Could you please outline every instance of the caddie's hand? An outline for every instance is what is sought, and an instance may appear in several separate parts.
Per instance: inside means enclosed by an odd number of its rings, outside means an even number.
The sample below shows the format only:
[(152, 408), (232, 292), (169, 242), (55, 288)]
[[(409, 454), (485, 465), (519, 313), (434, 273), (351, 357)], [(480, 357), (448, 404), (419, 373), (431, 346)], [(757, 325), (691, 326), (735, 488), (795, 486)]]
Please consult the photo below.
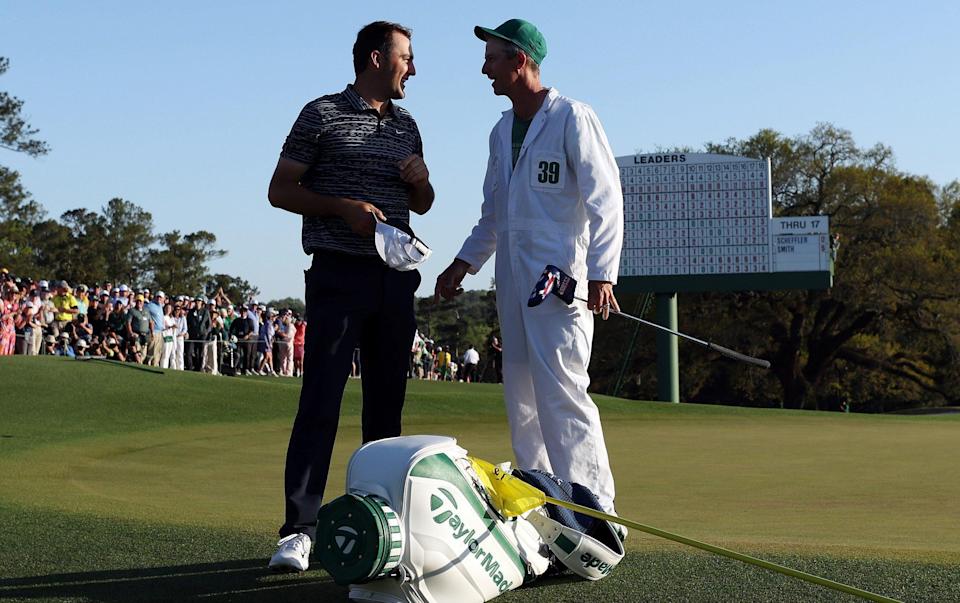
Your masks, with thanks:
[(370, 203), (362, 201), (347, 199), (345, 204), (340, 214), (354, 233), (366, 237), (371, 237), (375, 234), (377, 220), (386, 221), (386, 218), (379, 208)]
[(594, 312), (594, 314), (602, 314), (603, 320), (607, 320), (611, 309), (617, 312), (620, 310), (618, 303), (614, 295), (612, 283), (607, 281), (596, 281), (592, 280), (588, 282), (588, 309)]
[(438, 276), (435, 288), (435, 303), (439, 303), (441, 297), (446, 300), (452, 299), (456, 296), (461, 294), (464, 290), (459, 286), (466, 275), (469, 267), (468, 263), (457, 258)]
[(399, 162), (400, 176), (403, 181), (412, 186), (425, 186), (429, 181), (429, 172), (421, 156), (416, 154), (412, 154)]

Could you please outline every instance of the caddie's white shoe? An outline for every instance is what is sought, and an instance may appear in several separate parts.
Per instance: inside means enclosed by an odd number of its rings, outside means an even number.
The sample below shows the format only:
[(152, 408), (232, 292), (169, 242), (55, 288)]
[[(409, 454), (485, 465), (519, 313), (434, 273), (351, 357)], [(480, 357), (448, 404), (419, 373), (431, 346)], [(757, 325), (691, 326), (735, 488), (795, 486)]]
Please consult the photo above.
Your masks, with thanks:
[[(628, 529), (624, 525), (617, 523), (611, 521), (610, 524), (619, 539), (621, 543), (625, 542), (628, 534)], [(606, 511), (607, 514), (615, 516), (618, 516), (617, 512), (612, 508)]]
[(624, 526), (620, 524), (612, 523), (615, 532), (621, 543), (625, 542), (628, 534), (628, 529)]
[(309, 564), (309, 557), (312, 543), (309, 536), (301, 533), (287, 535), (279, 541), (277, 550), (271, 558), (269, 564), (269, 568), (278, 572), (298, 572), (307, 571)]

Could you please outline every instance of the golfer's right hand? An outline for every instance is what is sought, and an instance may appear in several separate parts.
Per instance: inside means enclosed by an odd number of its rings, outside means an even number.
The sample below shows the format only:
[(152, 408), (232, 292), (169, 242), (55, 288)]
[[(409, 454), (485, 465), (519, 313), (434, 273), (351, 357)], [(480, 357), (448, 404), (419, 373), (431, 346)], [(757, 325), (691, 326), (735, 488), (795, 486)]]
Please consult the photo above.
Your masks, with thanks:
[(447, 300), (461, 294), (464, 290), (459, 286), (467, 273), (470, 264), (458, 258), (457, 258), (438, 276), (435, 288), (435, 303), (439, 303), (440, 298)]
[(373, 237), (376, 229), (377, 220), (386, 222), (386, 218), (379, 208), (368, 202), (350, 199), (344, 199), (344, 204), (340, 212), (340, 216), (344, 219), (353, 232), (361, 236), (368, 237)]

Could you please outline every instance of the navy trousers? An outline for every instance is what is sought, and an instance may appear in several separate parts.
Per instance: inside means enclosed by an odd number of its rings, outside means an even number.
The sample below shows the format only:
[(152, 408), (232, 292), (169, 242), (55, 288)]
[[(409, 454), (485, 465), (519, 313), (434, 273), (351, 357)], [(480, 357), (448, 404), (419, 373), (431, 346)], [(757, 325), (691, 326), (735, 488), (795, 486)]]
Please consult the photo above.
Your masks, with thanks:
[(401, 272), (388, 268), (379, 259), (327, 252), (316, 252), (311, 267), (305, 274), (307, 327), (305, 336), (304, 373), (299, 405), (287, 451), (285, 475), (286, 519), (279, 532), (281, 537), (294, 533), (305, 533), (315, 540), (317, 513), (321, 505), (338, 425), (342, 395), (351, 370), (353, 351), (358, 345), (361, 351), (363, 404), (362, 413), (362, 441), (366, 442), (400, 435), (409, 355), (416, 328), (414, 302), (420, 276), (418, 271)]

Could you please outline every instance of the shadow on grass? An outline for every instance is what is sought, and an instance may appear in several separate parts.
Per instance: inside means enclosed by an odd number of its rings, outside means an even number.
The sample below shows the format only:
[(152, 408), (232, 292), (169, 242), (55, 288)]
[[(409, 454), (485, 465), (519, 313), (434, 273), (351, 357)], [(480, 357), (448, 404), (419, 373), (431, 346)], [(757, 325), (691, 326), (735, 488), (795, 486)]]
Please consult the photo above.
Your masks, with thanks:
[(46, 575), (7, 579), (0, 579), (0, 599), (115, 602), (196, 600), (253, 602), (282, 601), (347, 601), (347, 588), (335, 584), (327, 574), (318, 570), (297, 574), (275, 574), (265, 567), (265, 560), (261, 558), (214, 563), (138, 569), (97, 571)]
[[(149, 568), (91, 571), (8, 578), (0, 578), (0, 601), (38, 601), (125, 603), (131, 601), (226, 601), (243, 603), (316, 601), (326, 603), (347, 602), (348, 588), (335, 584), (327, 574), (317, 569), (300, 574), (275, 574), (265, 567), (266, 558)], [(708, 602), (766, 603), (773, 601), (832, 603), (860, 600), (847, 595), (718, 557), (680, 551), (631, 552), (611, 578), (591, 583), (566, 574), (541, 579), (496, 599), (505, 603), (580, 603), (584, 601), (681, 603)], [(817, 557), (807, 558), (774, 556), (776, 561), (826, 575), (904, 601), (929, 602), (960, 601), (960, 586), (954, 564), (923, 564), (885, 560), (858, 560)]]

